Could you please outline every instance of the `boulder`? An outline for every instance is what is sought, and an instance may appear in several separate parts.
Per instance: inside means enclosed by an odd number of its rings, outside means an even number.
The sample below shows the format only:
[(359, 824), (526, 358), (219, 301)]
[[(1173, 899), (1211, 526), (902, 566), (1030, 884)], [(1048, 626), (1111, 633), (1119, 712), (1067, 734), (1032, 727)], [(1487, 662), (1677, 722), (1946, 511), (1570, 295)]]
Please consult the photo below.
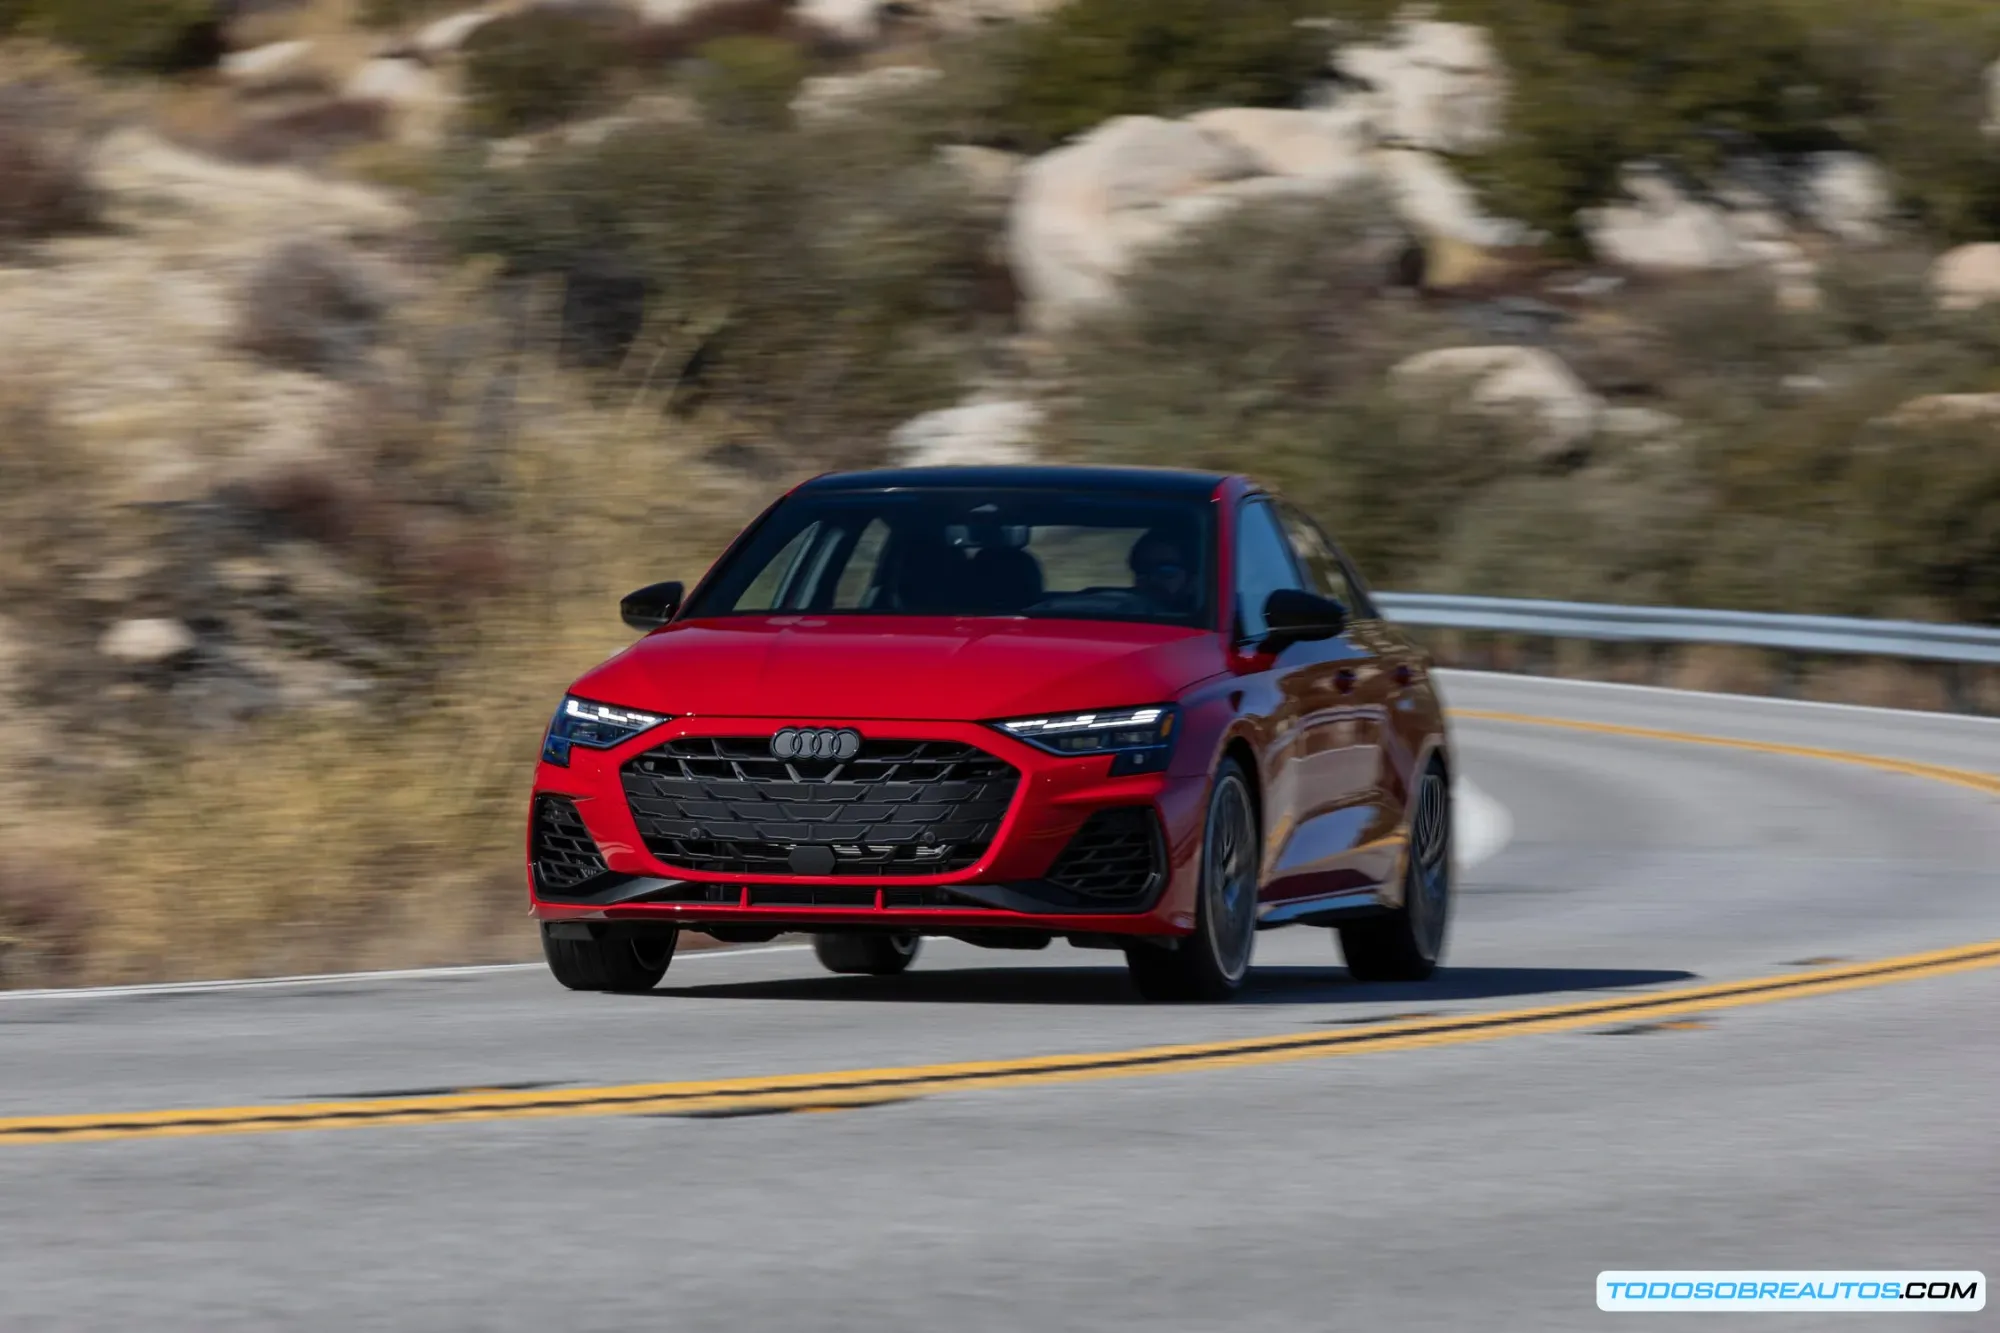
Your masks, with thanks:
[(316, 46), (311, 40), (297, 39), (264, 44), (247, 50), (228, 53), (221, 58), (218, 71), (224, 80), (240, 88), (251, 89), (271, 87), (310, 74)]
[(1339, 181), (1359, 180), (1372, 174), (1367, 155), (1374, 142), (1368, 119), (1352, 111), (1308, 110), (1237, 107), (1203, 111), (1188, 118), (1188, 122), (1204, 132), (1239, 146), (1263, 173)]
[(868, 46), (878, 41), (882, 34), (884, 4), (879, 0), (797, 0), (793, 12), (797, 19), (841, 42), (856, 46)]
[(1400, 216), (1422, 236), (1446, 239), (1483, 250), (1509, 249), (1533, 245), (1541, 239), (1520, 223), (1489, 217), (1479, 206), (1474, 192), (1436, 154), (1412, 149), (1392, 149), (1376, 154), (1372, 162)]
[(1603, 260), (1634, 269), (1672, 271), (1731, 269), (1751, 264), (1755, 259), (1724, 209), (1689, 197), (1664, 173), (1637, 165), (1627, 167), (1620, 181), (1629, 202), (1580, 211), (1578, 218), (1596, 254)]
[(1597, 431), (1605, 407), (1559, 357), (1541, 348), (1504, 345), (1450, 348), (1418, 354), (1398, 364), (1390, 373), (1391, 386), (1401, 394), (1430, 401), (1441, 395), (1460, 394), (1468, 407), (1497, 418), (1521, 422), (1532, 428), (1534, 455), (1550, 459), (1575, 452)]
[(1012, 198), (1026, 158), (1022, 155), (992, 148), (974, 145), (944, 145), (938, 149), (938, 160), (958, 175), (975, 198), (989, 204), (1004, 205)]
[(804, 79), (790, 104), (793, 115), (803, 122), (822, 122), (863, 109), (869, 102), (907, 92), (933, 82), (942, 75), (935, 67), (891, 64), (856, 74), (815, 76)]
[(1883, 242), (1896, 211), (1895, 185), (1885, 169), (1868, 157), (1853, 152), (1826, 152), (1813, 155), (1806, 161), (1800, 185), (1800, 212), (1813, 226), (1824, 233), (1855, 244), (1871, 245)]
[(1446, 153), (1473, 153), (1489, 148), (1500, 140), (1509, 76), (1486, 30), (1476, 26), (1407, 16), (1399, 20), (1384, 43), (1351, 45), (1336, 51), (1331, 64), (1347, 87), (1336, 95), (1339, 105), (1361, 109), (1373, 120), (1383, 139), (1408, 147)]
[(179, 620), (168, 618), (123, 619), (109, 627), (99, 641), (98, 647), (100, 654), (125, 664), (137, 666), (164, 664), (191, 654), (198, 644), (193, 632)]
[(1598, 418), (1597, 427), (1600, 434), (1634, 443), (1661, 443), (1673, 440), (1682, 430), (1684, 423), (1678, 416), (1658, 409), (1640, 406), (1607, 407)]
[(1940, 308), (1949, 311), (1969, 311), (2000, 297), (2000, 243), (1985, 242), (1960, 246), (1945, 253), (1933, 264), (1929, 277), (1930, 287)]
[(888, 438), (892, 459), (900, 466), (940, 466), (1033, 462), (1032, 444), (1042, 419), (1041, 409), (1029, 401), (987, 397), (918, 416), (898, 427)]
[(1008, 250), (1031, 325), (1048, 332), (1112, 297), (1114, 281), (1143, 247), (1171, 237), (1178, 223), (1161, 216), (1171, 202), (1259, 174), (1255, 158), (1237, 143), (1208, 133), (1193, 124), (1147, 116), (1124, 116), (1107, 121), (1073, 142), (1035, 159), (1023, 168), (1008, 222)]
[(1926, 395), (1910, 400), (1883, 419), (1886, 424), (1901, 426), (1942, 425), (1959, 425), (1984, 422), (2000, 422), (2000, 393), (1961, 393)]
[(411, 48), (423, 59), (433, 61), (450, 57), (460, 51), (473, 34), (500, 15), (496, 11), (473, 9), (438, 18), (422, 27), (412, 39)]
[(352, 74), (343, 89), (343, 96), (349, 100), (377, 102), (390, 109), (399, 139), (408, 143), (431, 144), (441, 139), (456, 101), (441, 77), (420, 60), (404, 57), (379, 57), (363, 64)]

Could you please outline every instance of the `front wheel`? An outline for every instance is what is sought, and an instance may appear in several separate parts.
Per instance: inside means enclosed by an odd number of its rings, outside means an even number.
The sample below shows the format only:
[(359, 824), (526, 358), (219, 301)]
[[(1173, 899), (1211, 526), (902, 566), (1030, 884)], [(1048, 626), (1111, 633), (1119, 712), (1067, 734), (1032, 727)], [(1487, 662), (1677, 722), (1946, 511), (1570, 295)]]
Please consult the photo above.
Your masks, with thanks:
[(585, 926), (581, 934), (573, 923), (545, 923), (541, 930), (544, 953), (551, 972), (559, 983), (572, 990), (632, 993), (648, 991), (657, 985), (667, 970), (676, 947), (679, 933), (677, 927), (629, 927), (610, 924)]
[(880, 932), (824, 932), (814, 935), (813, 944), (818, 959), (827, 970), (835, 973), (883, 976), (899, 974), (907, 969), (917, 956), (921, 941), (915, 934)]
[(1449, 785), (1441, 768), (1433, 763), (1423, 776), (1411, 816), (1402, 907), (1385, 915), (1361, 919), (1339, 927), (1341, 946), (1350, 975), (1357, 981), (1420, 981), (1432, 976), (1443, 953), (1452, 900), (1451, 817)]
[(1169, 950), (1152, 944), (1135, 944), (1127, 949), (1128, 973), (1142, 996), (1149, 1001), (1218, 1001), (1230, 999), (1240, 990), (1249, 970), (1256, 928), (1260, 861), (1258, 822), (1247, 779), (1234, 760), (1223, 763), (1212, 786), (1204, 836), (1195, 930)]

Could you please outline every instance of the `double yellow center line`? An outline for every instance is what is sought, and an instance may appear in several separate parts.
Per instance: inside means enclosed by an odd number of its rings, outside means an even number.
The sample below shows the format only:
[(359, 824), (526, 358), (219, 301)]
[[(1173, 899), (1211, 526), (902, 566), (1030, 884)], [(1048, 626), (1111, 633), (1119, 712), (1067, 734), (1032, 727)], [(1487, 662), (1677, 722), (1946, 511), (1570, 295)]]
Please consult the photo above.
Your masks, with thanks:
[(299, 1104), (0, 1119), (0, 1143), (79, 1141), (621, 1114), (716, 1116), (852, 1107), (960, 1090), (1021, 1087), (1276, 1063), (1484, 1041), (1502, 1037), (1566, 1031), (1634, 1020), (1657, 1022), (1711, 1011), (1869, 987), (2000, 965), (2000, 940), (1978, 945), (1793, 974), (1545, 1007), (1197, 1044), (1162, 1046), (1109, 1053), (678, 1083), (645, 1083), (565, 1090), (495, 1091)]
[[(2000, 939), (1964, 947), (1759, 978), (1525, 1009), (1382, 1022), (1321, 1031), (1101, 1053), (748, 1078), (521, 1091), (477, 1090), (444, 1094), (271, 1105), (0, 1118), (0, 1143), (49, 1143), (457, 1122), (635, 1114), (697, 1117), (764, 1114), (864, 1106), (951, 1091), (1032, 1086), (1265, 1064), (1458, 1044), (1640, 1021), (1655, 1023), (1718, 1010), (1885, 985), (2000, 965)], [(1827, 760), (1925, 778), (2000, 796), (2000, 776), (1846, 752), (1518, 714), (1457, 710), (1457, 716)]]

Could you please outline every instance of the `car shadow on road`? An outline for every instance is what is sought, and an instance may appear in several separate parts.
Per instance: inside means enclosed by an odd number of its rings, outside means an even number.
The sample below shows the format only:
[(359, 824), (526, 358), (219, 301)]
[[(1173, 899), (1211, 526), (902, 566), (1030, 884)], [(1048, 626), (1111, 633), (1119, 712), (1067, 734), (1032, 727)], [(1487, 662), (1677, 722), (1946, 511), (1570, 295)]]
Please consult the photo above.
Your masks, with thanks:
[[(1131, 987), (1122, 964), (1097, 967), (958, 968), (928, 972), (919, 967), (897, 977), (824, 976), (682, 986), (664, 985), (649, 994), (675, 998), (841, 1002), (882, 1001), (916, 1004), (1075, 1005), (1143, 1003)], [(1271, 966), (1254, 968), (1237, 1004), (1382, 1003), (1412, 1004), (1535, 996), (1653, 986), (1695, 979), (1687, 971), (1590, 968), (1474, 967), (1444, 969), (1423, 983), (1359, 983), (1338, 966)]]

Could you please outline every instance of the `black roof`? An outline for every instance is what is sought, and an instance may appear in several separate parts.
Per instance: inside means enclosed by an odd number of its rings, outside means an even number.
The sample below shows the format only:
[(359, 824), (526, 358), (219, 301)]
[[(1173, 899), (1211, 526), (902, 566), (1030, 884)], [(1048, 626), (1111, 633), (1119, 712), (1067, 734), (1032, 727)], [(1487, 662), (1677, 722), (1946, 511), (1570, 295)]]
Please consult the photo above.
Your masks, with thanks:
[(1127, 466), (1030, 464), (898, 468), (827, 474), (802, 484), (800, 491), (855, 491), (921, 488), (1049, 489), (1073, 492), (1170, 494), (1206, 497), (1225, 479), (1224, 474), (1182, 469)]

